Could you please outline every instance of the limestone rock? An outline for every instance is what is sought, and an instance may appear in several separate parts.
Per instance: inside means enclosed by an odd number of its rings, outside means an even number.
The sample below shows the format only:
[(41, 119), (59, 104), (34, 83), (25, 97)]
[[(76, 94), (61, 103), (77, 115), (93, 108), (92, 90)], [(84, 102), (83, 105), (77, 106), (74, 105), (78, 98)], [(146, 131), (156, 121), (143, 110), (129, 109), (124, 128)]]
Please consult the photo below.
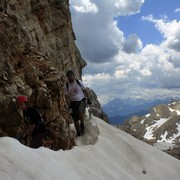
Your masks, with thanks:
[(75, 37), (72, 26), (68, 0), (17, 0), (8, 0), (10, 1), (0, 0), (0, 37), (1, 41), (0, 46), (0, 136), (10, 136), (16, 138), (25, 144), (24, 140), (21, 137), (26, 127), (23, 120), (22, 114), (17, 111), (15, 100), (18, 95), (27, 95), (29, 98), (30, 104), (37, 107), (42, 116), (47, 127), (47, 136), (44, 142), (44, 146), (48, 147), (55, 150), (62, 149), (70, 149), (74, 145), (73, 141), (74, 135), (69, 127), (69, 124), (72, 120), (70, 115), (66, 108), (63, 86), (67, 80), (65, 74), (68, 69), (73, 69), (78, 77), (76, 78), (81, 78), (82, 68), (86, 66), (85, 60), (81, 57), (80, 53), (75, 44)]

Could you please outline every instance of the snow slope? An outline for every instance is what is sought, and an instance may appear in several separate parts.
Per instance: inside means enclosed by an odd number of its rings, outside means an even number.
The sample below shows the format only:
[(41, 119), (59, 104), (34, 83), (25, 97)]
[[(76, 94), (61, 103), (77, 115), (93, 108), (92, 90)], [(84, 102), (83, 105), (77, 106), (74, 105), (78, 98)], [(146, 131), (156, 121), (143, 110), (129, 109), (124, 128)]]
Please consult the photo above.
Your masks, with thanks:
[(21, 144), (16, 140), (8, 137), (0, 138), (0, 180), (59, 180), (125, 180), (180, 180), (180, 161), (153, 147), (112, 126), (97, 118), (93, 117), (91, 120), (86, 122), (86, 133), (84, 136), (77, 139), (77, 145), (72, 150), (62, 151), (64, 150), (55, 151), (42, 147), (38, 149), (31, 149)]

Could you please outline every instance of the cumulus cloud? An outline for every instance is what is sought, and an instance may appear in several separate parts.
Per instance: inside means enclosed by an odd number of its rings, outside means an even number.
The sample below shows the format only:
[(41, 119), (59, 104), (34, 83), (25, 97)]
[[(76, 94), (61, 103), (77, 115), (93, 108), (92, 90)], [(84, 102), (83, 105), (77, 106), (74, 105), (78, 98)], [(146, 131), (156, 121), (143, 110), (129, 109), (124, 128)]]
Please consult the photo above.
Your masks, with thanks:
[(128, 39), (127, 40), (126, 38), (123, 44), (123, 49), (121, 49), (127, 53), (137, 53), (142, 47), (142, 43), (141, 41), (136, 34), (133, 34), (129, 35)]
[[(104, 1), (86, 0), (74, 1), (76, 0), (70, 0), (73, 26), (76, 36), (76, 42), (84, 59), (88, 62), (88, 66), (83, 71), (83, 79), (96, 93), (102, 105), (112, 99), (122, 97), (133, 97), (150, 98), (158, 96), (169, 96), (173, 94), (179, 95), (180, 83), (179, 79), (180, 75), (180, 22), (176, 20), (169, 21), (167, 17), (165, 16), (160, 19), (156, 19), (153, 15), (149, 15), (141, 19), (148, 23), (151, 22), (157, 30), (162, 34), (163, 40), (159, 45), (149, 44), (143, 46), (142, 40), (135, 34), (130, 34), (126, 39), (123, 32), (117, 25), (116, 18), (119, 16), (132, 15), (140, 12), (140, 9), (144, 2), (144, 0), (108, 0)], [(74, 7), (82, 7), (79, 9)]]
[[(140, 7), (144, 1), (142, 0), (137, 0), (133, 4), (134, 0), (126, 1), (127, 0), (105, 1), (94, 1), (84, 0), (79, 1), (71, 0), (70, 2), (71, 6), (71, 10), (74, 30), (76, 35), (77, 42), (76, 42), (81, 51), (82, 56), (89, 62), (99, 63), (111, 61), (114, 56), (118, 53), (119, 49), (123, 49), (123, 43), (125, 40), (125, 50), (130, 51), (135, 51), (137, 47), (128, 46), (128, 42), (133, 40), (134, 46), (139, 46), (139, 42), (138, 39), (130, 36), (130, 39), (126, 41), (124, 38), (123, 32), (117, 27), (117, 24), (114, 18), (122, 13), (127, 15), (128, 14), (133, 14), (139, 12)], [(85, 11), (87, 13), (81, 13)], [(91, 10), (94, 9), (94, 11)]]
[(72, 9), (73, 9), (78, 13), (91, 13), (96, 14), (98, 12), (98, 8), (97, 8), (96, 4), (95, 4), (88, 0), (79, 0), (78, 2), (75, 0), (71, 0), (72, 5), (73, 3)]
[(169, 61), (173, 64), (174, 68), (180, 68), (180, 53), (178, 52), (174, 52), (174, 50), (171, 54), (170, 52)]
[(180, 52), (180, 21), (175, 20), (171, 21), (168, 21), (166, 18), (162, 19), (156, 19), (152, 16), (154, 15), (150, 15), (146, 17), (142, 17), (143, 20), (146, 20), (154, 23), (157, 29), (163, 36), (165, 40), (164, 43), (167, 47), (175, 50), (176, 51)]
[(140, 7), (143, 5), (144, 1), (145, 0), (134, 0), (136, 1), (132, 0), (116, 0), (114, 5), (119, 9), (119, 11), (118, 15), (129, 15), (134, 14), (140, 12)]

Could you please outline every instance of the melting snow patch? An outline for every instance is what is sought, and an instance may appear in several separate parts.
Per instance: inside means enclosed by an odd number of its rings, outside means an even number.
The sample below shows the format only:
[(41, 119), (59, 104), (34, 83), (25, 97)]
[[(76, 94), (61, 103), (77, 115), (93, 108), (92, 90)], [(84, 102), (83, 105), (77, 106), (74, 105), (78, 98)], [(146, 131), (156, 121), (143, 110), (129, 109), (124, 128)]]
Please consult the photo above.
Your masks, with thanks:
[(166, 131), (164, 135), (161, 135), (161, 140), (156, 141), (159, 142), (165, 142), (173, 144), (171, 143), (173, 143), (173, 139), (175, 138), (170, 137), (172, 138), (167, 138), (168, 132)]
[(180, 116), (180, 111), (172, 109), (173, 108), (169, 108), (170, 112), (176, 112), (178, 116), (179, 114)]
[(144, 136), (144, 138), (150, 140), (151, 139), (155, 139), (155, 137), (153, 137), (154, 128), (155, 129), (157, 129), (158, 128), (167, 121), (170, 119), (162, 118), (160, 120), (156, 121), (157, 122), (152, 125), (146, 128), (146, 132), (147, 131)]
[(144, 119), (139, 122), (142, 124), (143, 124), (145, 120), (146, 119)]
[(150, 116), (150, 112), (149, 114), (145, 115), (145, 117), (149, 117)]

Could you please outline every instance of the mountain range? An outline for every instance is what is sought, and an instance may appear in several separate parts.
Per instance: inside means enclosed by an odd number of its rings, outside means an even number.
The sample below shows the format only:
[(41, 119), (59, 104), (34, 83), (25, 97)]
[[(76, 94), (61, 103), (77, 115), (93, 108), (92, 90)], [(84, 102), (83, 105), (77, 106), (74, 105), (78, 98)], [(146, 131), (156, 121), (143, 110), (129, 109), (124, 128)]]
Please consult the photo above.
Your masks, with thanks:
[(127, 120), (134, 115), (142, 116), (150, 112), (150, 109), (154, 106), (161, 104), (170, 102), (172, 99), (173, 98), (157, 99), (147, 100), (139, 98), (137, 99), (129, 98), (125, 99), (119, 98), (120, 99), (115, 99), (106, 104), (107, 105), (102, 106), (103, 109), (108, 116), (109, 118), (109, 123), (115, 125), (122, 124)]

